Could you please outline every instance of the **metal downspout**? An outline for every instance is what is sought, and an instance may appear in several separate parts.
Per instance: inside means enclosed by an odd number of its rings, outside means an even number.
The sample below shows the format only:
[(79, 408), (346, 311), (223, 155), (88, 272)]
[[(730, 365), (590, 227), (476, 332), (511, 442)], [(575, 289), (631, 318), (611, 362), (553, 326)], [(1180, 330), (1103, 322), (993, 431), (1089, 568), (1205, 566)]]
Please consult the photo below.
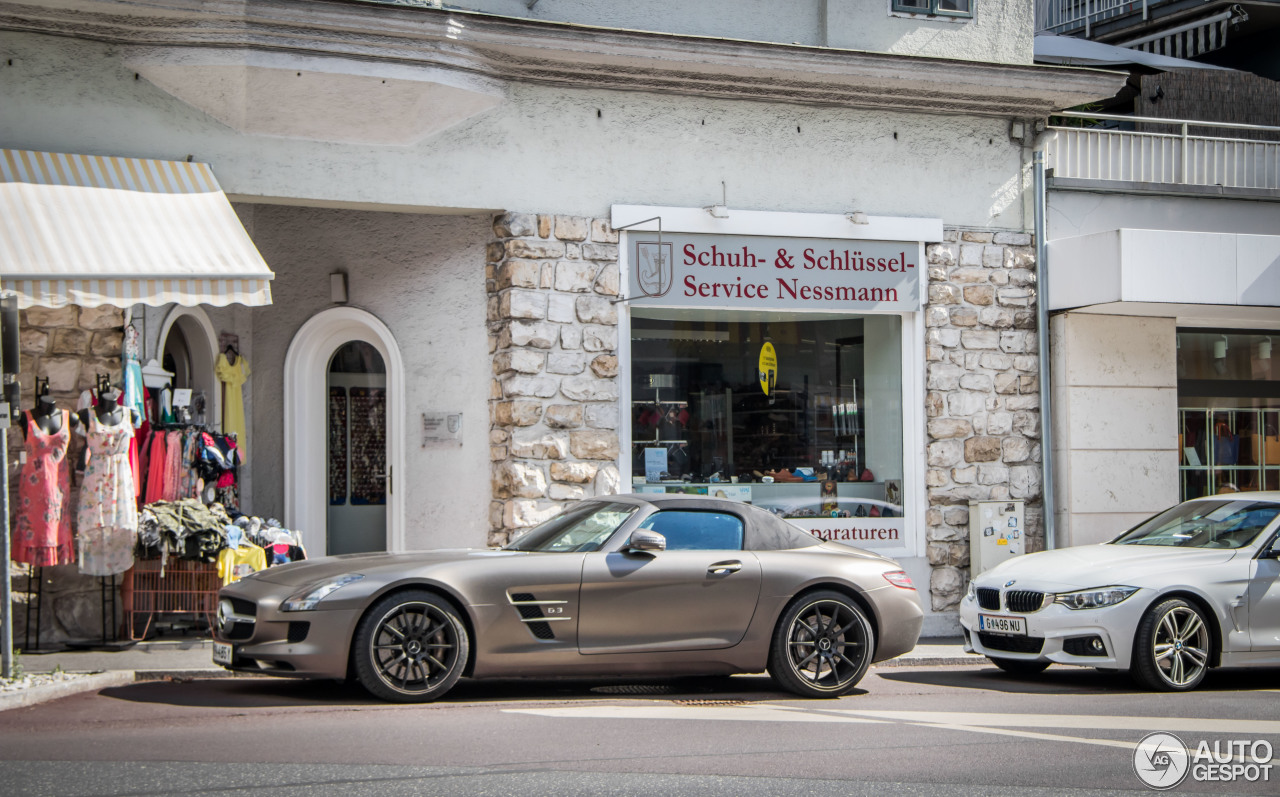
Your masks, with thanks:
[(1044, 149), (1036, 148), (1033, 157), (1034, 191), (1034, 236), (1036, 263), (1036, 293), (1041, 433), (1042, 493), (1046, 550), (1056, 549), (1053, 451), (1053, 422), (1051, 392), (1051, 366), (1048, 304), (1047, 299), (1046, 184)]

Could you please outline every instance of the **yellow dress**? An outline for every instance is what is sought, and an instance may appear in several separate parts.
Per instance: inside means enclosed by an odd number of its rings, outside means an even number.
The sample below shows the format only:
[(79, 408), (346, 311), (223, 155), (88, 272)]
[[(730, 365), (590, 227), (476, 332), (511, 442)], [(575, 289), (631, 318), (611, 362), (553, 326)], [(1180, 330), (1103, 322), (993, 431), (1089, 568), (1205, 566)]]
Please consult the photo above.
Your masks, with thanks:
[(251, 373), (247, 359), (238, 355), (234, 364), (229, 362), (224, 351), (218, 358), (214, 373), (225, 386), (225, 392), (222, 412), (223, 416), (222, 432), (235, 434), (241, 461), (248, 462), (246, 425), (244, 411), (242, 389)]

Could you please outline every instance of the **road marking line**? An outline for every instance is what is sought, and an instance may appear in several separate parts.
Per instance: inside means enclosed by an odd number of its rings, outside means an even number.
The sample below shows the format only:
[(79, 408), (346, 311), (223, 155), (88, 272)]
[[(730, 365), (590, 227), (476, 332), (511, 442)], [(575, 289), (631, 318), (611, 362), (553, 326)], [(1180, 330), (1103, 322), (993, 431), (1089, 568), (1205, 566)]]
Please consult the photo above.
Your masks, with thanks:
[(878, 724), (885, 721), (872, 718), (783, 711), (774, 706), (706, 707), (665, 705), (633, 706), (586, 705), (582, 706), (510, 709), (503, 709), (503, 713), (517, 713), (558, 718), (714, 720), (785, 722), (807, 722), (853, 724)]
[(819, 709), (830, 713), (904, 722), (970, 726), (975, 727), (1080, 729), (1102, 731), (1151, 731), (1219, 733), (1229, 733), (1237, 735), (1280, 735), (1280, 721), (1201, 718), (1182, 718), (1092, 715), (1012, 714), (955, 712)]

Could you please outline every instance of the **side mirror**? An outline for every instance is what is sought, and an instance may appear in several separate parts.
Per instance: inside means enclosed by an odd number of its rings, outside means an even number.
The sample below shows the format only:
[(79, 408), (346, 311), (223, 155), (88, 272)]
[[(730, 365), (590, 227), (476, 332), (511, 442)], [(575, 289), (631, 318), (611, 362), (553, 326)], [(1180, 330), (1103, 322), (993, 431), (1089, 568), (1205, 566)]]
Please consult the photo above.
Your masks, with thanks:
[(626, 547), (627, 552), (642, 552), (651, 553), (666, 550), (666, 540), (662, 534), (647, 529), (638, 529), (632, 533)]
[(1272, 542), (1268, 548), (1263, 551), (1261, 558), (1280, 559), (1280, 536), (1277, 536)]

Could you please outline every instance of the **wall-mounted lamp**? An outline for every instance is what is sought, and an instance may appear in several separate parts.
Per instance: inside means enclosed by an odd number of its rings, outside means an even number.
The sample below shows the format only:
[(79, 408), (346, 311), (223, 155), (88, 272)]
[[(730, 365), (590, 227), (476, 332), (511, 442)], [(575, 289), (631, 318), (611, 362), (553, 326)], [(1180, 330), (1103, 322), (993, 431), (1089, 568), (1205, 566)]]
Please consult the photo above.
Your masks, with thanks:
[(1225, 335), (1221, 335), (1219, 340), (1213, 342), (1213, 357), (1216, 359), (1225, 359), (1228, 349), (1228, 340)]
[(348, 300), (347, 275), (341, 272), (337, 272), (330, 275), (331, 289), (331, 301), (334, 303), (346, 303)]
[(1271, 337), (1267, 336), (1259, 344), (1258, 357), (1262, 360), (1267, 360), (1271, 359), (1272, 347), (1272, 342)]
[(729, 210), (727, 206), (727, 188), (725, 182), (722, 180), (722, 201), (723, 202), (702, 208), (715, 218), (722, 219), (729, 217)]
[(869, 219), (866, 213), (860, 210), (856, 210), (846, 216), (847, 219), (852, 223), (858, 225), (865, 225), (869, 224)]

